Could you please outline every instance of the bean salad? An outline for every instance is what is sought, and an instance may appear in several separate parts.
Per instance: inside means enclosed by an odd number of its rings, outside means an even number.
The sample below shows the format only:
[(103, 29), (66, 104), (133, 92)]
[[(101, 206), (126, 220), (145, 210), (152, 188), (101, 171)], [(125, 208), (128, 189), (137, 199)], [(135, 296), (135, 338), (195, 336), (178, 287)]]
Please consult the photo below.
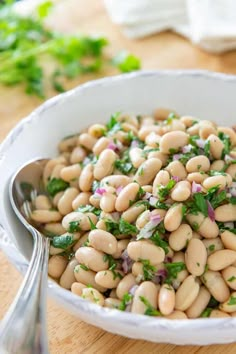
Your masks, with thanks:
[(59, 144), (59, 156), (50, 160), (46, 165), (43, 174), (43, 182), (46, 193), (33, 198), (31, 219), (40, 226), (42, 233), (51, 238), (49, 266), (49, 275), (64, 288), (81, 297), (102, 306), (129, 312), (171, 319), (192, 319), (202, 317), (236, 317), (236, 127), (217, 126), (214, 122), (189, 116), (180, 116), (169, 109), (156, 109), (152, 115), (134, 115), (115, 113), (106, 124), (94, 124), (75, 135), (64, 138)]

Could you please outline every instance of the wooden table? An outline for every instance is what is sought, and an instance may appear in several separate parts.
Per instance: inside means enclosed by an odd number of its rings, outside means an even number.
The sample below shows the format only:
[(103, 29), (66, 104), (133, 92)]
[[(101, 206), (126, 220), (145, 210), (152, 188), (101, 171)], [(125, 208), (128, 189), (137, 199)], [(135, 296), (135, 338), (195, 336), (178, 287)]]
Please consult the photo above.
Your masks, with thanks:
[[(222, 55), (214, 55), (208, 54), (193, 46), (185, 39), (169, 32), (155, 35), (139, 40), (130, 40), (124, 37), (119, 29), (111, 23), (103, 6), (103, 2), (99, 0), (66, 0), (58, 5), (51, 17), (50, 23), (56, 28), (67, 32), (76, 30), (92, 33), (96, 32), (103, 33), (110, 39), (111, 44), (109, 50), (110, 54), (126, 48), (141, 58), (144, 69), (185, 68), (205, 69), (236, 74), (236, 50)], [(181, 347), (168, 344), (155, 344), (144, 341), (138, 341), (107, 333), (81, 321), (66, 312), (49, 298), (48, 303), (48, 328), (51, 353), (120, 353), (179, 353), (184, 354), (199, 353), (220, 353), (224, 352), (228, 354), (236, 352), (236, 344), (206, 346), (208, 347), (190, 346)], [(0, 87), (0, 142), (15, 124), (41, 103), (39, 99), (25, 95), (21, 87), (13, 88), (6, 88)], [(22, 280), (22, 276), (17, 271), (9, 262), (0, 250), (0, 318), (2, 318), (14, 298)], [(75, 80), (67, 84), (68, 89), (81, 82), (81, 80)], [(49, 96), (56, 94), (49, 91)], [(105, 75), (109, 75), (113, 72), (106, 72)]]

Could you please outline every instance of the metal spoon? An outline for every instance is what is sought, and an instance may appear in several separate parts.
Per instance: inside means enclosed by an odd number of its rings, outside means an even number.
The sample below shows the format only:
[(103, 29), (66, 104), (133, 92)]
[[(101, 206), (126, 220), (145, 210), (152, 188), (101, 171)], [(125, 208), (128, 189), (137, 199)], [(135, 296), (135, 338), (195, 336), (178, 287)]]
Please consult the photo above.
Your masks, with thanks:
[(33, 236), (34, 242), (32, 257), (24, 280), (16, 297), (0, 325), (0, 354), (36, 354), (41, 353), (45, 354), (49, 353), (48, 348), (46, 318), (46, 301), (48, 260), (49, 248), (49, 239), (41, 234), (34, 226), (33, 222), (30, 220), (31, 206), (31, 201), (41, 190), (41, 179), (44, 167), (48, 160), (46, 159), (39, 159), (34, 161), (30, 161), (18, 170), (11, 180), (9, 186), (9, 196), (12, 207), (17, 216), (21, 222)]

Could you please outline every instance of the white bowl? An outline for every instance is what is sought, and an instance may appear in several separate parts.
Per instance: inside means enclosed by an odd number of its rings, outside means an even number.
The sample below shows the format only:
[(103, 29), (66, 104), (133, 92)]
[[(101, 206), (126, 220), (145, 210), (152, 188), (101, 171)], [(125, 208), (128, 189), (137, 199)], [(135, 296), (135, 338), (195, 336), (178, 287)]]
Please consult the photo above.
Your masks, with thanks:
[[(57, 153), (56, 146), (60, 139), (92, 123), (106, 121), (112, 113), (118, 111), (140, 113), (151, 113), (155, 107), (167, 107), (172, 108), (181, 114), (190, 114), (202, 119), (211, 119), (222, 125), (231, 125), (236, 123), (236, 101), (235, 97), (236, 87), (236, 77), (221, 74), (198, 71), (148, 71), (107, 78), (86, 83), (73, 90), (49, 100), (18, 124), (7, 137), (1, 146), (0, 153), (0, 196), (0, 218), (2, 227), (21, 253), (29, 260), (32, 248), (32, 240), (16, 218), (10, 207), (8, 196), (8, 184), (10, 176), (23, 164), (30, 159), (38, 157), (54, 157)], [(190, 344), (203, 345), (217, 343), (229, 343), (235, 341), (236, 318), (184, 320), (169, 320), (125, 313), (120, 311), (101, 308), (78, 297), (49, 280), (49, 293), (57, 299), (61, 304), (75, 315), (87, 322), (111, 332), (133, 338), (149, 340), (155, 342), (167, 342), (175, 344)], [(18, 257), (17, 252), (13, 261), (17, 264)]]

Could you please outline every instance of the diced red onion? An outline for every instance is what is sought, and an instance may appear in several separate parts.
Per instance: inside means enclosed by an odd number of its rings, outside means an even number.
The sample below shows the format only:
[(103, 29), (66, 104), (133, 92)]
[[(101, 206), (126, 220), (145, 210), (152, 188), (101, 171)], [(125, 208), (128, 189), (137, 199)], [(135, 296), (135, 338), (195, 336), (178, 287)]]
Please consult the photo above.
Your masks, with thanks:
[(174, 182), (179, 182), (180, 180), (181, 179), (177, 176), (172, 176), (172, 180), (176, 181)]
[(142, 198), (143, 200), (147, 200), (153, 195), (151, 193), (147, 192), (146, 192)]
[(167, 276), (167, 270), (165, 269), (160, 269), (157, 271), (157, 275), (163, 279), (165, 279)]
[(226, 163), (230, 162), (234, 160), (230, 155), (225, 155), (224, 159)]
[(215, 212), (210, 202), (207, 200), (206, 203), (207, 201), (208, 215), (209, 217), (212, 222), (216, 221), (215, 220)]
[(194, 181), (192, 183), (192, 193), (196, 193), (201, 192), (202, 188), (200, 184), (199, 184)]
[(106, 189), (104, 188), (98, 188), (95, 190), (95, 194), (97, 194), (101, 196), (105, 193), (106, 193)]
[(156, 206), (154, 205), (158, 202), (158, 198), (153, 196), (151, 196), (149, 200), (151, 206)]
[(202, 139), (198, 139), (197, 138), (196, 143), (198, 147), (203, 149), (205, 146), (206, 142)]
[(121, 257), (122, 261), (123, 260), (122, 264), (122, 268), (125, 274), (126, 274), (131, 271), (133, 262), (129, 256), (128, 257), (128, 253), (126, 249), (122, 254)]
[(136, 291), (138, 287), (138, 285), (134, 285), (130, 288), (129, 293), (130, 294), (134, 296)]
[(152, 217), (152, 215), (149, 222), (143, 227), (137, 236), (137, 239), (143, 239), (141, 238), (147, 239), (151, 237), (156, 226), (161, 222), (162, 218), (161, 219), (159, 215), (155, 215), (157, 216), (153, 216), (154, 220), (151, 219)]
[(183, 157), (183, 154), (174, 154), (173, 157), (174, 162), (176, 160), (178, 160)]
[(158, 214), (154, 214), (154, 216), (151, 212), (150, 222), (151, 221), (155, 223), (157, 222), (160, 223), (161, 219), (162, 219), (160, 215)]
[(172, 258), (168, 256), (166, 256), (164, 260), (164, 262), (168, 263), (172, 263)]
[(137, 140), (133, 140), (131, 143), (131, 148), (135, 148), (139, 146), (139, 144)]
[(116, 152), (119, 152), (120, 150), (118, 146), (119, 145), (114, 144), (116, 143), (110, 142), (107, 147), (107, 149), (110, 149)]
[(182, 146), (182, 151), (183, 153), (187, 153), (191, 151), (192, 149), (192, 145), (188, 144), (190, 145), (187, 145), (183, 147)]
[(121, 186), (117, 187), (116, 190), (117, 194), (118, 194), (122, 191), (123, 187)]

